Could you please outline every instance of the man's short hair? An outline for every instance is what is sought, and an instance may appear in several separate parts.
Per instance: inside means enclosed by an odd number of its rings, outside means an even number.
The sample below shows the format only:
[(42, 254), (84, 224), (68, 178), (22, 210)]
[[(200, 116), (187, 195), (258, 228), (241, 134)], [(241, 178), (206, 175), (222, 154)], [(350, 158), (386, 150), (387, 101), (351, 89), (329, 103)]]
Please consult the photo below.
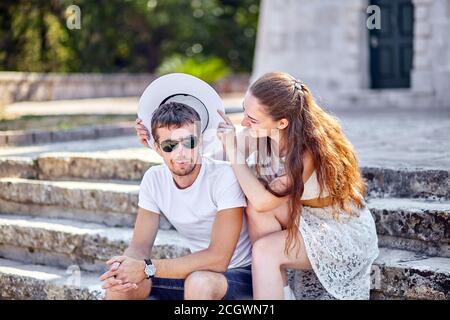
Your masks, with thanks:
[(170, 102), (162, 105), (156, 109), (153, 113), (151, 124), (151, 132), (154, 139), (157, 143), (159, 138), (156, 132), (157, 129), (163, 127), (170, 128), (174, 127), (179, 128), (187, 124), (194, 123), (198, 121), (197, 130), (198, 130), (197, 134), (200, 135), (201, 128), (200, 123), (201, 120), (199, 114), (191, 107), (185, 104), (176, 102)]

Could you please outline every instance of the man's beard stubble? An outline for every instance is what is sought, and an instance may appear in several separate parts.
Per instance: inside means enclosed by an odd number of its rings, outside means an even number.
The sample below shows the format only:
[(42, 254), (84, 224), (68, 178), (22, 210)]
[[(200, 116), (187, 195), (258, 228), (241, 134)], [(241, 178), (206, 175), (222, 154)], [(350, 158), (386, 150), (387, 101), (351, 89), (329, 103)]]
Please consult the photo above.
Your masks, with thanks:
[(189, 167), (183, 170), (178, 170), (174, 169), (174, 166), (171, 170), (173, 174), (180, 177), (189, 175), (190, 174), (194, 171), (196, 164), (197, 163), (191, 163), (193, 164)]

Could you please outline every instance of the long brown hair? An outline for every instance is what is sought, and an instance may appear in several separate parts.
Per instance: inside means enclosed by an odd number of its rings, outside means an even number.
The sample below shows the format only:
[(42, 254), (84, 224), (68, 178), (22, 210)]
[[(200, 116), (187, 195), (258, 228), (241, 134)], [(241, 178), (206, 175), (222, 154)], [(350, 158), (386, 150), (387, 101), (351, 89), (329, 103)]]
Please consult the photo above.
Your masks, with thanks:
[[(289, 208), (289, 218), (287, 228), (288, 234), (285, 250), (286, 254), (298, 241), (298, 237), (301, 209), (301, 199), (304, 189), (304, 184), (302, 178), (304, 169), (302, 158), (309, 149), (312, 155), (321, 193), (326, 189), (332, 198), (333, 212), (334, 217), (338, 219), (339, 214), (345, 212), (351, 215), (354, 207), (361, 209), (364, 205), (364, 198), (365, 188), (353, 146), (344, 135), (338, 120), (326, 112), (317, 104), (308, 87), (288, 74), (279, 72), (267, 73), (249, 87), (250, 93), (264, 106), (265, 112), (275, 121), (285, 118), (290, 122), (282, 134), (283, 144), (288, 146), (285, 161), (285, 169), (289, 184), (285, 192), (281, 193), (274, 192), (266, 183), (266, 188), (278, 197), (290, 195)], [(270, 154), (270, 142), (268, 150)]]

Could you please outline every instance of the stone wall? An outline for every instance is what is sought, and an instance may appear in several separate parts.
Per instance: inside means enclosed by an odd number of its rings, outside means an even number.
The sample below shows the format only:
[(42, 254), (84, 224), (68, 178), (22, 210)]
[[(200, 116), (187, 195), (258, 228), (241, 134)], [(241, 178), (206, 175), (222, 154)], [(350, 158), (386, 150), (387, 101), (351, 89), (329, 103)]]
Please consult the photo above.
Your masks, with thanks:
[[(450, 106), (450, 39), (450, 1), (446, 0), (445, 7), (442, 1), (436, 7), (436, 11), (440, 12), (439, 18), (434, 20), (436, 32), (434, 33), (435, 45), (435, 51), (438, 56), (436, 61), (438, 66), (437, 71), (435, 74), (435, 85), (437, 92), (438, 105)], [(442, 6), (442, 11), (438, 10), (440, 6)]]
[(38, 101), (105, 97), (136, 96), (141, 94), (147, 85), (154, 79), (154, 75), (148, 74), (131, 75), (121, 74), (56, 74), (50, 73), (46, 74), (38, 73), (10, 72), (2, 72), (0, 75), (0, 95), (5, 103), (20, 101)]
[(450, 38), (447, 34), (450, 30), (450, 0), (412, 0), (415, 7), (414, 43), (414, 57), (412, 75), (412, 86), (408, 89), (392, 89), (374, 90), (370, 89), (370, 76), (368, 34), (366, 23), (368, 0), (350, 0), (342, 1), (324, 0), (318, 1), (296, 0), (262, 0), (252, 81), (268, 71), (285, 71), (301, 79), (307, 83), (321, 104), (329, 108), (358, 106), (378, 108), (377, 107), (419, 108), (441, 107), (450, 108)]
[[(62, 74), (46, 73), (0, 72), (0, 103), (6, 104), (18, 101), (42, 101), (108, 97), (140, 96), (145, 89), (157, 76), (150, 74)], [(220, 93), (241, 92), (245, 92), (249, 81), (249, 75), (232, 75), (221, 80), (213, 85)]]

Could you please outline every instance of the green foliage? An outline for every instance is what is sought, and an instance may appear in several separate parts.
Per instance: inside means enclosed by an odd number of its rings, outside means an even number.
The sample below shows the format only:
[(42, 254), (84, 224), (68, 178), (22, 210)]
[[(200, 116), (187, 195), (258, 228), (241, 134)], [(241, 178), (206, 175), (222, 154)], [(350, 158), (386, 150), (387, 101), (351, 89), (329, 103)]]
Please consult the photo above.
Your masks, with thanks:
[(205, 57), (187, 57), (180, 55), (175, 55), (165, 60), (157, 69), (157, 74), (160, 75), (175, 72), (187, 73), (195, 76), (209, 83), (212, 83), (230, 74), (230, 68), (226, 66), (225, 62), (221, 59), (217, 57), (203, 58)]
[(63, 13), (60, 9), (59, 5), (55, 5), (56, 1), (11, 1), (7, 0), (0, 3), (0, 70), (37, 71), (68, 71), (70, 60), (73, 56), (72, 49), (68, 42), (68, 30), (60, 25), (63, 18)]
[[(110, 0), (106, 1), (78, 0), (1, 0), (0, 5), (0, 70), (34, 71), (39, 72), (151, 72), (167, 70), (189, 70), (205, 79), (213, 79), (231, 72), (247, 72), (251, 70), (254, 50), (259, 6), (259, 0)], [(81, 30), (66, 28), (65, 9), (73, 3), (81, 8)]]

